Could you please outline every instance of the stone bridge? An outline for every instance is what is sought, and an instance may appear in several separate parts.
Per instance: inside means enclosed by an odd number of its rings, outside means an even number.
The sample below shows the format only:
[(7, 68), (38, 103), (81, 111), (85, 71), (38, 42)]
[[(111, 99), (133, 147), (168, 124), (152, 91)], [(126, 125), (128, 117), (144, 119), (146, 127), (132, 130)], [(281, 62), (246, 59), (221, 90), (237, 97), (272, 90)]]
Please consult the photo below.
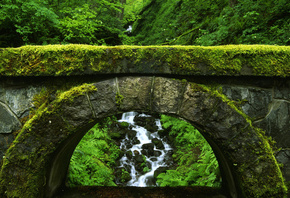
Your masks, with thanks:
[(29, 46), (18, 48), (0, 49), (0, 153), (2, 168), (0, 174), (0, 197), (18, 197), (25, 198), (54, 197), (65, 188), (66, 173), (71, 155), (80, 139), (95, 123), (108, 116), (130, 111), (170, 114), (186, 120), (196, 127), (205, 137), (212, 147), (219, 162), (223, 182), (222, 189), (227, 197), (286, 197), (290, 179), (290, 47), (265, 46), (173, 47), (152, 46), (148, 47), (127, 46), (111, 47), (99, 47), (80, 45), (68, 45), (66, 46)]

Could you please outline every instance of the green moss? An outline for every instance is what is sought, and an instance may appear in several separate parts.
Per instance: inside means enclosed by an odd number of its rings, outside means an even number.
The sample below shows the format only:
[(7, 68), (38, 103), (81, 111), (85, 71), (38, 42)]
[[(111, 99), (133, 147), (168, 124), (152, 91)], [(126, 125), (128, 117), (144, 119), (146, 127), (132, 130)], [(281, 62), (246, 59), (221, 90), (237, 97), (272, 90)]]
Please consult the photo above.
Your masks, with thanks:
[[(47, 75), (51, 76), (68, 75), (82, 75), (89, 71), (96, 74), (111, 73), (117, 73), (120, 71), (127, 71), (127, 66), (134, 65), (133, 73), (144, 73), (144, 64), (155, 71), (160, 72), (170, 69), (172, 74), (195, 75), (205, 74), (208, 75), (243, 75), (266, 76), (278, 76), (285, 77), (290, 76), (290, 47), (286, 46), (252, 45), (233, 45), (208, 47), (194, 46), (124, 46), (109, 47), (84, 45), (49, 45), (47, 46), (28, 46), (17, 48), (5, 48), (0, 51), (0, 75), (7, 76), (40, 76)], [(249, 73), (243, 73), (247, 70)]]
[(121, 105), (124, 98), (124, 96), (118, 93), (117, 93), (115, 97), (116, 101), (116, 103), (119, 107)]
[[(200, 91), (209, 93), (213, 96), (219, 98), (226, 103), (233, 109), (238, 113), (244, 117), (248, 124), (248, 126), (244, 130), (255, 133), (258, 137), (260, 141), (258, 148), (257, 145), (248, 145), (249, 148), (251, 148), (249, 152), (255, 152), (252, 154), (256, 155), (261, 156), (255, 163), (250, 165), (255, 167), (259, 164), (267, 163), (271, 160), (271, 167), (268, 167), (267, 173), (269, 176), (267, 181), (263, 181), (259, 180), (259, 174), (253, 171), (251, 171), (250, 175), (255, 176), (251, 178), (247, 177), (242, 177), (242, 183), (245, 188), (250, 191), (246, 192), (248, 197), (262, 197), (266, 195), (272, 196), (285, 195), (287, 192), (287, 187), (285, 184), (283, 176), (280, 167), (275, 158), (274, 153), (276, 149), (275, 144), (271, 137), (267, 137), (264, 131), (258, 128), (253, 127), (252, 123), (251, 118), (244, 113), (239, 107), (236, 102), (229, 99), (221, 93), (221, 91), (217, 85), (212, 86), (200, 85), (191, 83), (191, 88), (196, 91)], [(238, 169), (241, 175), (245, 175), (245, 171), (249, 171), (249, 164), (239, 164)]]
[[(43, 122), (47, 122), (49, 119), (56, 123), (63, 119), (58, 116), (61, 104), (70, 103), (76, 98), (89, 92), (96, 91), (96, 87), (92, 84), (83, 84), (83, 85), (72, 88), (68, 91), (60, 93), (54, 101), (50, 103), (44, 103), (40, 106), (31, 119), (26, 122), (21, 131), (9, 148), (6, 155), (0, 174), (0, 195), (5, 194), (9, 197), (21, 197), (26, 198), (35, 197), (39, 197), (40, 195), (39, 189), (42, 189), (45, 184), (41, 183), (45, 177), (45, 168), (47, 165), (48, 155), (55, 150), (55, 146), (53, 142), (43, 143), (43, 134), (39, 134), (40, 131), (34, 129), (41, 127)], [(62, 130), (57, 135), (64, 135), (68, 136), (75, 128), (67, 124), (65, 126), (62, 121)], [(30, 151), (23, 150), (21, 145), (29, 145), (31, 141), (31, 145), (36, 142), (42, 145), (39, 149), (36, 144), (32, 147), (36, 150)], [(11, 169), (12, 170), (22, 174), (8, 176)], [(40, 94), (39, 96), (46, 94)]]

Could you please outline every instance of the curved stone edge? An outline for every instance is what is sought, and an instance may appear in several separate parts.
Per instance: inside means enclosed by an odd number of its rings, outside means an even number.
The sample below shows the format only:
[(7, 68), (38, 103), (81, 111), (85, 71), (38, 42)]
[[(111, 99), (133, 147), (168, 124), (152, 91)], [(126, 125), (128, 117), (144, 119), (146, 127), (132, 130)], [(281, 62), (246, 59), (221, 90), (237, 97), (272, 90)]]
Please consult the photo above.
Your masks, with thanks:
[[(287, 187), (286, 187), (282, 173), (280, 169), (280, 165), (276, 162), (275, 154), (272, 148), (275, 148), (275, 143), (272, 138), (265, 135), (265, 131), (261, 129), (254, 126), (252, 122), (246, 114), (241, 110), (234, 106), (234, 102), (229, 100), (218, 92), (213, 93), (219, 97), (225, 102), (239, 114), (244, 117), (247, 122), (247, 131), (243, 131), (243, 133), (240, 133), (240, 137), (242, 137), (248, 133), (249, 137), (243, 138), (248, 144), (249, 149), (245, 148), (245, 153), (251, 151), (252, 155), (259, 155), (256, 161), (249, 163), (247, 162), (242, 165), (238, 167), (238, 171), (242, 173), (241, 176), (244, 181), (243, 183), (248, 185), (249, 192), (255, 192), (254, 196), (261, 197), (265, 196), (282, 197), (284, 196), (282, 195), (287, 193)], [(260, 174), (264, 176), (259, 180), (254, 180), (249, 177), (249, 172), (252, 172), (253, 178), (260, 178)], [(232, 139), (232, 144), (238, 145), (237, 144), (242, 141), (235, 137), (235, 139)], [(249, 193), (250, 197), (252, 195)], [(244, 147), (244, 145), (241, 146)]]
[(267, 196), (278, 197), (282, 197), (287, 191), (281, 171), (274, 156), (272, 149), (271, 140), (266, 137), (264, 132), (261, 129), (253, 127), (252, 123), (248, 116), (235, 106), (233, 101), (232, 101), (227, 98), (216, 89), (211, 89), (203, 85), (198, 85), (190, 82), (186, 90), (180, 116), (192, 122), (194, 125), (201, 126), (202, 132), (216, 141), (215, 143), (220, 147), (227, 156), (233, 166), (234, 171), (236, 172), (242, 186), (242, 190), (245, 197), (263, 197)]
[[(76, 87), (62, 94), (54, 101), (47, 106), (44, 105), (40, 107), (34, 116), (28, 121), (26, 123), (6, 153), (0, 175), (0, 195), (4, 197), (17, 197), (38, 198), (44, 196), (43, 188), (47, 182), (47, 171), (52, 154), (57, 148), (57, 146), (78, 129), (78, 125), (84, 125), (92, 121), (93, 115), (87, 99), (87, 93), (95, 91), (96, 87), (92, 85), (85, 84), (81, 86)], [(77, 115), (82, 115), (81, 121)], [(87, 105), (82, 103), (87, 100)]]
[[(107, 83), (109, 89), (97, 83), (94, 85), (85, 85), (73, 88), (63, 94), (48, 106), (40, 108), (35, 116), (27, 122), (7, 153), (7, 157), (4, 162), (0, 176), (1, 182), (0, 193), (8, 197), (37, 197), (41, 196), (43, 186), (47, 184), (46, 178), (48, 162), (51, 154), (55, 151), (56, 147), (73, 133), (77, 131), (79, 127), (87, 124), (95, 119), (98, 115), (101, 117), (107, 116), (116, 112), (116, 110), (121, 112), (126, 110), (133, 109), (134, 103), (132, 105), (122, 109), (122, 99), (118, 104), (116, 96), (121, 93), (122, 87), (117, 81), (111, 85), (108, 81), (104, 81), (104, 86)], [(234, 169), (239, 173), (245, 194), (253, 195), (257, 197), (262, 197), (262, 195), (272, 195), (276, 197), (282, 197), (285, 192), (285, 187), (281, 173), (273, 154), (270, 146), (262, 147), (257, 145), (269, 145), (263, 134), (251, 126), (242, 133), (238, 133), (242, 126), (246, 123), (250, 124), (241, 112), (233, 106), (231, 106), (230, 101), (205, 87), (196, 84), (190, 83), (184, 93), (184, 101), (179, 108), (180, 113), (175, 112), (180, 116), (190, 121), (194, 124), (202, 124), (201, 121), (209, 121), (205, 124), (203, 133), (207, 133), (218, 142), (219, 146), (227, 149), (225, 152), (233, 162), (237, 159), (237, 167)], [(225, 133), (222, 129), (217, 132), (213, 132), (214, 125), (209, 124), (223, 118), (213, 110), (219, 108), (224, 109), (222, 114), (224, 115), (228, 112), (236, 113), (240, 115), (241, 122), (235, 123), (229, 128), (238, 134), (229, 132)], [(239, 159), (234, 153), (240, 152), (245, 153), (249, 149), (254, 149), (258, 158), (269, 160), (265, 166), (256, 170), (249, 167), (244, 168), (248, 163), (247, 159)], [(98, 86), (102, 87), (111, 94), (108, 98), (108, 102), (112, 102), (112, 107), (108, 109), (102, 108), (98, 110), (95, 108), (100, 106), (97, 102), (102, 100), (94, 95)], [(200, 96), (204, 95), (207, 101), (199, 100), (204, 106), (198, 106), (192, 109), (186, 108), (186, 95), (201, 99)], [(244, 140), (245, 135), (250, 141), (253, 136), (256, 144), (238, 144), (240, 140)], [(193, 119), (194, 115), (182, 113), (183, 107), (189, 112), (193, 112), (197, 115), (197, 119)], [(272, 170), (270, 184), (268, 176), (265, 181), (267, 170)], [(83, 119), (73, 114), (67, 112), (82, 112)], [(232, 135), (232, 144), (223, 137), (228, 135)], [(257, 177), (256, 181), (246, 179), (252, 176)], [(264, 163), (264, 161), (256, 161), (259, 165)], [(53, 135), (54, 138), (50, 141), (46, 141)], [(38, 142), (44, 142), (45, 148)], [(256, 185), (261, 182), (264, 186)], [(251, 189), (251, 184), (256, 189)], [(92, 106), (94, 99), (96, 104)], [(59, 130), (53, 130), (50, 128), (56, 128)], [(169, 109), (168, 112), (175, 113)], [(3, 193), (7, 190), (7, 194)]]

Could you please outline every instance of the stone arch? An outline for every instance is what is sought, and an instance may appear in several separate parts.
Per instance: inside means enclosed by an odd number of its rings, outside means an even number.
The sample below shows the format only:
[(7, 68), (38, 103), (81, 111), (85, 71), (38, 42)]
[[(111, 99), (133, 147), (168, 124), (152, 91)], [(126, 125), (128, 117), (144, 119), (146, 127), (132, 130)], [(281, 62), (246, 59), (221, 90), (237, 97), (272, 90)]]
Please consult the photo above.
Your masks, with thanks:
[(224, 183), (223, 187), (228, 191), (231, 197), (284, 197), (286, 190), (282, 175), (274, 156), (270, 143), (261, 130), (252, 126), (250, 120), (230, 101), (216, 90), (206, 86), (188, 82), (181, 80), (158, 77), (123, 77), (103, 81), (92, 84), (85, 84), (73, 88), (62, 94), (52, 102), (39, 108), (36, 114), (26, 123), (6, 154), (0, 176), (1, 180), (0, 193), (1, 197), (19, 197), (26, 198), (52, 197), (56, 192), (61, 189), (64, 182), (70, 157), (75, 147), (86, 131), (92, 127), (99, 119), (119, 113), (130, 111), (141, 111), (170, 114), (186, 119), (200, 130), (210, 143), (219, 161)]

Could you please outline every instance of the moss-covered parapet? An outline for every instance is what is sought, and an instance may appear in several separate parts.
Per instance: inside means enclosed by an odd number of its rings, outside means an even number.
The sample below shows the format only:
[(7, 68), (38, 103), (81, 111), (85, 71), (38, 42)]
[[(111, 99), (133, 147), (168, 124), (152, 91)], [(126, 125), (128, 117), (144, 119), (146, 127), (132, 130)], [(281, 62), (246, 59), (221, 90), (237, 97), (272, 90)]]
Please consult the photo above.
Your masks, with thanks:
[(0, 76), (59, 76), (93, 74), (113, 74), (117, 73), (134, 74), (164, 74), (187, 75), (206, 75), (229, 76), (249, 75), (250, 76), (273, 76), (286, 77), (290, 76), (290, 46), (250, 45), (234, 45), (207, 47), (195, 46), (117, 46), (113, 47), (82, 45), (50, 45), (46, 46), (26, 46), (18, 48), (10, 48), (0, 49)]

